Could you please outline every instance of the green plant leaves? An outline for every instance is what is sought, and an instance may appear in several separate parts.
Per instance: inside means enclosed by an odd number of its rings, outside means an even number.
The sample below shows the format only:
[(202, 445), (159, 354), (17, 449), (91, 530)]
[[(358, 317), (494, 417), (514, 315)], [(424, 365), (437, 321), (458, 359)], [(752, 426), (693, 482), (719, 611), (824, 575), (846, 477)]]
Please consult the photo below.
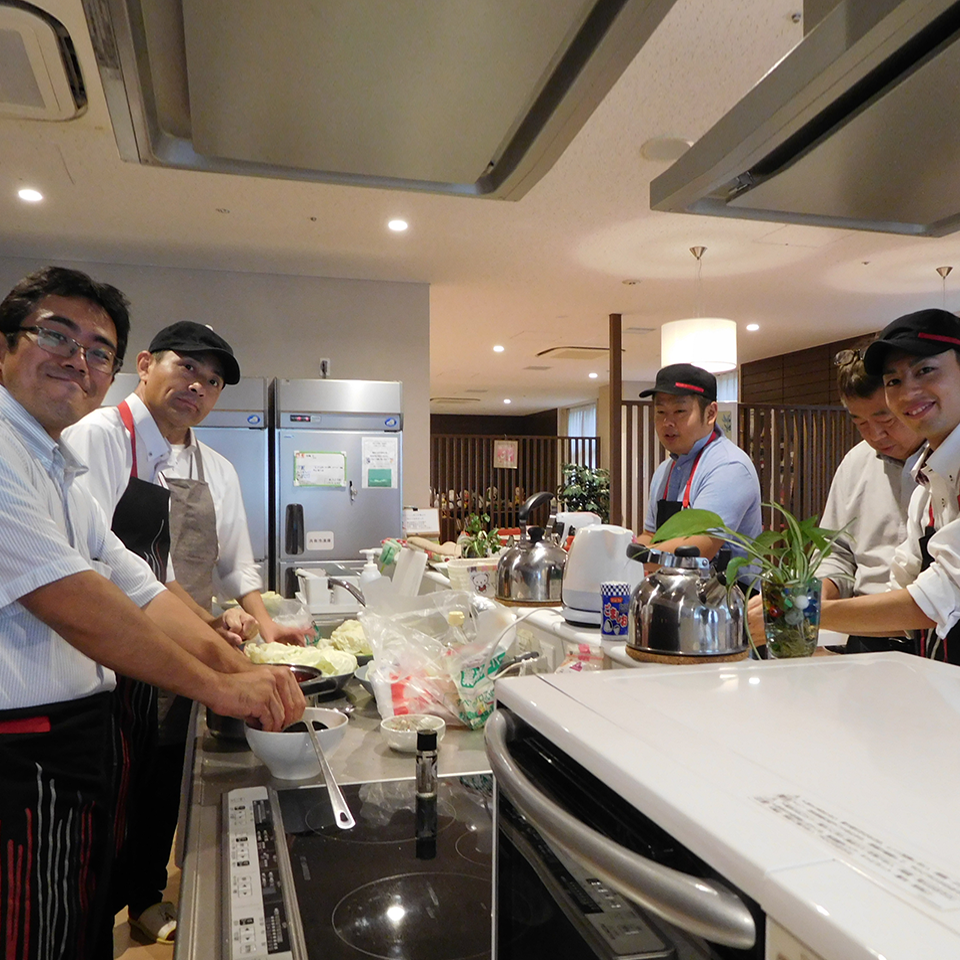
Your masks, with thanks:
[(725, 524), (719, 515), (711, 511), (691, 508), (681, 510), (668, 519), (654, 534), (653, 544), (671, 539), (707, 534), (712, 531), (716, 533), (725, 529)]
[(658, 528), (653, 537), (654, 545), (669, 540), (704, 535), (720, 539), (744, 550), (747, 557), (733, 557), (727, 569), (728, 584), (735, 582), (737, 573), (743, 566), (758, 566), (761, 579), (781, 584), (805, 584), (813, 577), (820, 562), (832, 552), (834, 543), (846, 530), (848, 525), (838, 531), (817, 527), (818, 518), (814, 517), (801, 521), (782, 506), (772, 503), (766, 505), (779, 512), (784, 522), (783, 529), (762, 531), (756, 538), (747, 537), (726, 526), (721, 517), (714, 512), (692, 508), (679, 511)]
[(609, 471), (601, 469), (596, 469), (573, 463), (567, 463), (562, 466), (562, 477), (563, 481), (556, 494), (566, 510), (592, 512), (598, 514), (605, 523), (609, 518)]

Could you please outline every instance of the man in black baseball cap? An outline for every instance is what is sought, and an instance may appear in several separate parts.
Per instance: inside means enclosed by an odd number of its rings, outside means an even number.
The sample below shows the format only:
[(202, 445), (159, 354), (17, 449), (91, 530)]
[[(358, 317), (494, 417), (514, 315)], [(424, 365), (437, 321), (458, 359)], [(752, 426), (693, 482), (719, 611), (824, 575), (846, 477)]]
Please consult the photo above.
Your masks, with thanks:
[(823, 603), (821, 626), (841, 632), (884, 636), (896, 630), (919, 630), (919, 654), (960, 665), (960, 430), (960, 319), (944, 309), (927, 309), (905, 315), (890, 323), (867, 349), (863, 363), (868, 373), (883, 377), (886, 407), (927, 442), (913, 471), (917, 486), (909, 503), (906, 540), (896, 548), (891, 568), (892, 589), (885, 593)]
[(198, 355), (207, 354), (216, 357), (221, 365), (224, 384), (230, 385), (238, 383), (240, 378), (240, 369), (230, 345), (208, 326), (191, 321), (178, 321), (164, 328), (155, 335), (148, 348), (148, 353), (155, 354), (170, 350), (182, 354)]
[[(695, 365), (682, 363), (665, 366), (658, 372), (654, 387), (640, 393), (641, 398), (653, 396), (654, 425), (659, 439), (670, 455), (656, 470), (652, 479), (643, 532), (638, 539), (651, 544), (654, 531), (679, 510), (691, 507), (710, 510), (720, 515), (728, 526), (751, 537), (757, 536), (762, 528), (759, 481), (753, 464), (742, 450), (723, 435), (716, 423), (718, 410), (716, 376)], [(697, 546), (704, 557), (714, 558), (723, 546), (722, 540), (705, 535), (663, 542), (656, 547), (670, 553), (678, 546)]]
[[(225, 384), (237, 384), (241, 372), (230, 344), (205, 324), (181, 320), (160, 330), (136, 360), (140, 381), (135, 391), (116, 407), (99, 408), (71, 428), (69, 440), (90, 468), (77, 482), (96, 498), (126, 546), (149, 561), (156, 574), (191, 610), (237, 644), (258, 626), (264, 640), (303, 643), (303, 632), (280, 627), (266, 614), (261, 595), (263, 584), (253, 554), (237, 471), (225, 457), (197, 439), (194, 430), (213, 409)], [(172, 701), (160, 693), (159, 744), (151, 762), (142, 762), (147, 772), (130, 787), (127, 853), (122, 889), (132, 925), (150, 939), (170, 943), (175, 937), (176, 908), (162, 897), (171, 843), (177, 822), (179, 789), (191, 702), (180, 697)], [(214, 593), (220, 598), (239, 601), (240, 606), (217, 618), (211, 611)]]
[(704, 398), (708, 403), (717, 401), (717, 384), (716, 377), (704, 369), (691, 364), (680, 363), (667, 366), (659, 369), (654, 387), (643, 391), (639, 395), (641, 399), (660, 393), (677, 396), (688, 395)]

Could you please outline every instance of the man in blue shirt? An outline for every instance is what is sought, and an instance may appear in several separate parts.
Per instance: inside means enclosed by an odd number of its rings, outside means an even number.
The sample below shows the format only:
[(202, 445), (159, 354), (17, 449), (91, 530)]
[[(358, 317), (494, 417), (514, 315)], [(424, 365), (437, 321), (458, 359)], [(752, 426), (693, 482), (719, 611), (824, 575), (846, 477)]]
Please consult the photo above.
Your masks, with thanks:
[[(680, 510), (692, 507), (716, 512), (730, 528), (749, 537), (756, 537), (761, 531), (760, 486), (754, 465), (745, 452), (723, 435), (716, 423), (718, 409), (716, 378), (706, 370), (690, 364), (672, 364), (658, 371), (654, 388), (640, 393), (641, 398), (653, 395), (654, 401), (654, 424), (659, 439), (670, 455), (656, 470), (652, 479), (643, 532), (637, 540), (650, 545), (654, 533), (664, 522)], [(703, 535), (665, 541), (656, 547), (668, 553), (681, 546), (697, 546), (704, 557), (713, 559), (724, 544), (721, 539)]]

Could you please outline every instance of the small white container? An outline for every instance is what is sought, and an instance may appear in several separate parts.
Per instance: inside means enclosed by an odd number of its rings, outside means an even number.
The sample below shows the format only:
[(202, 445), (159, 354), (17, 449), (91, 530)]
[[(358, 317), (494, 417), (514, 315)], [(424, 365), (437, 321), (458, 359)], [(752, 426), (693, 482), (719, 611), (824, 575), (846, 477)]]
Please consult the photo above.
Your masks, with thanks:
[(488, 558), (460, 558), (447, 561), (446, 566), (451, 589), (472, 592), (479, 595), (494, 598), (496, 594), (496, 584), (498, 560), (495, 556)]
[[(267, 767), (275, 778), (290, 780), (302, 780), (320, 776), (320, 766), (308, 733), (267, 732), (245, 725), (245, 735), (251, 750)], [(328, 729), (317, 731), (325, 755), (329, 757), (341, 742), (346, 732), (348, 718), (338, 711), (323, 708), (307, 707), (302, 718), (307, 723), (316, 720), (326, 724)]]
[(445, 722), (442, 718), (425, 714), (406, 714), (386, 718), (381, 721), (381, 731), (390, 747), (398, 752), (409, 753), (415, 753), (417, 749), (417, 735), (420, 730), (436, 730), (438, 743), (442, 740), (445, 730)]

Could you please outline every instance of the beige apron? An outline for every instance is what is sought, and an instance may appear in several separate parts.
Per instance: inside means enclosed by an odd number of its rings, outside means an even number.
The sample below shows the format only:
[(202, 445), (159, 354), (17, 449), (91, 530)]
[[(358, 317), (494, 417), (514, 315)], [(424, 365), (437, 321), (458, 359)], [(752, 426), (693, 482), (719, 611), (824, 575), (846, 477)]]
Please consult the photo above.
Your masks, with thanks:
[(214, 502), (209, 487), (205, 481), (200, 447), (198, 443), (193, 453), (197, 470), (197, 479), (163, 478), (170, 493), (171, 556), (177, 581), (203, 609), (210, 610), (213, 597), (213, 570), (219, 557), (219, 549)]
[[(213, 571), (219, 556), (219, 549), (214, 502), (208, 485), (205, 481), (200, 447), (197, 443), (194, 453), (198, 479), (187, 479), (163, 477), (163, 482), (170, 492), (170, 551), (177, 581), (203, 609), (210, 610), (213, 597)], [(179, 743), (186, 738), (192, 701), (161, 690), (159, 698), (160, 744)]]

